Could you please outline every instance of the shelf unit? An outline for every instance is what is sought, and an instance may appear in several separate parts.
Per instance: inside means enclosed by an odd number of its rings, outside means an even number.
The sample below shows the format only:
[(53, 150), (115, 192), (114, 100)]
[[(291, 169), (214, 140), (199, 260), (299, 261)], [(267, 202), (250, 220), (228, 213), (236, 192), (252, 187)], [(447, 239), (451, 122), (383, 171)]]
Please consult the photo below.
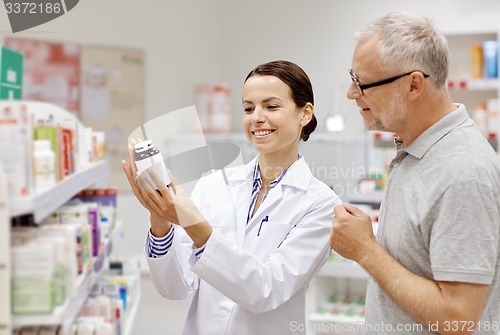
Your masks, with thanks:
[[(76, 316), (80, 308), (91, 289), (99, 269), (95, 268), (81, 277), (76, 296), (61, 306), (57, 307), (51, 315), (35, 315), (11, 316), (10, 311), (10, 226), (10, 218), (24, 214), (33, 214), (37, 222), (55, 210), (78, 192), (93, 185), (100, 178), (105, 178), (108, 170), (105, 161), (98, 163), (87, 169), (71, 176), (59, 183), (52, 189), (38, 193), (25, 199), (20, 199), (0, 201), (0, 214), (3, 222), (1, 226), (4, 230), (1, 235), (7, 241), (1, 244), (2, 248), (1, 252), (3, 265), (0, 280), (2, 284), (0, 294), (2, 301), (8, 302), (6, 311), (2, 311), (1, 320), (2, 325), (1, 330), (6, 332), (1, 334), (10, 334), (13, 328), (28, 325), (46, 325), (61, 324), (63, 329), (62, 334), (68, 334), (69, 326)], [(101, 265), (112, 250), (112, 239), (105, 245), (99, 257), (94, 260), (93, 266)], [(0, 199), (6, 199), (5, 187), (0, 187), (0, 194), (4, 194)], [(119, 236), (121, 229), (117, 229), (114, 236)], [(0, 175), (3, 176), (3, 169), (1, 169)], [(2, 181), (0, 176), (0, 184), (5, 185)]]
[(9, 222), (10, 218), (9, 209), (8, 196), (6, 187), (1, 187), (1, 185), (6, 185), (6, 179), (3, 170), (2, 164), (0, 162), (0, 301), (3, 301), (0, 305), (0, 335), (10, 335), (11, 331), (10, 310), (11, 303), (10, 286), (10, 226)]
[(12, 317), (12, 322), (13, 328), (19, 328), (24, 326), (37, 325), (61, 325), (61, 334), (68, 334), (70, 328), (86, 298), (90, 292), (95, 281), (95, 273), (90, 272), (85, 275), (83, 274), (79, 280), (77, 294), (72, 298), (67, 300), (63, 305), (56, 307), (52, 314), (16, 315)]
[[(48, 314), (13, 315), (11, 309), (11, 253), (10, 249), (11, 231), (11, 219), (23, 215), (32, 215), (35, 223), (39, 223), (45, 218), (83, 189), (99, 186), (106, 184), (108, 177), (108, 167), (106, 161), (102, 160), (66, 177), (48, 190), (38, 192), (26, 197), (9, 199), (5, 173), (0, 163), (0, 302), (0, 335), (12, 335), (13, 329), (33, 325), (61, 325), (60, 335), (69, 335), (73, 323), (96, 281), (106, 267), (115, 243), (123, 234), (123, 225), (120, 221), (116, 223), (112, 236), (101, 244), (99, 255), (93, 259), (92, 264), (77, 280), (77, 289), (75, 294), (67, 300), (63, 305), (55, 307), (53, 312)], [(36, 113), (37, 117), (47, 118), (51, 116), (56, 121), (75, 117), (62, 109), (49, 104), (30, 102), (7, 102), (11, 104), (23, 103), (28, 104), (34, 109), (28, 109), (30, 113)], [(137, 312), (139, 306), (134, 305), (129, 313), (130, 317), (124, 326), (132, 335)]]
[(107, 261), (113, 250), (113, 244), (123, 236), (123, 223), (118, 221), (112, 236), (108, 240), (103, 243), (99, 256), (95, 257), (92, 263), (92, 268), (84, 274), (80, 276), (77, 292), (73, 298), (69, 299), (62, 305), (57, 307), (52, 314), (28, 315), (19, 315), (13, 316), (12, 320), (13, 328), (32, 325), (61, 325), (61, 334), (69, 334), (70, 329), (73, 322), (77, 316), (87, 297), (89, 295), (94, 284), (104, 268)]
[(138, 315), (140, 310), (141, 300), (141, 296), (139, 293), (139, 295), (135, 301), (127, 315), (127, 321), (121, 334), (124, 335), (134, 335), (136, 330)]
[[(330, 335), (353, 334), (363, 334), (362, 330), (364, 323), (363, 319), (357, 320), (350, 320), (342, 321), (336, 316), (326, 313), (320, 313), (318, 310), (325, 305), (332, 294), (363, 297), (366, 293), (366, 287), (369, 276), (365, 270), (361, 268), (358, 264), (352, 261), (341, 259), (334, 259), (326, 262), (326, 263), (312, 282), (308, 291), (307, 324), (308, 335)], [(333, 256), (338, 258), (338, 255)]]
[(500, 82), (498, 78), (488, 78), (472, 79), (472, 66), (471, 47), (476, 44), (480, 44), (488, 40), (492, 40), (499, 41), (499, 35), (498, 31), (492, 30), (488, 31), (458, 32), (449, 32), (445, 34), (448, 41), (450, 52), (450, 61), (448, 87), (451, 95), (454, 101), (464, 103), (468, 111), (471, 115), (479, 102), (485, 102), (489, 99), (498, 99), (500, 91)]
[(107, 165), (105, 161), (100, 161), (90, 168), (76, 173), (65, 178), (63, 182), (59, 183), (52, 188), (43, 192), (39, 192), (32, 196), (21, 198), (13, 199), (10, 204), (10, 216), (12, 217), (32, 213), (34, 217), (34, 221), (38, 223), (63, 204), (78, 192), (100, 180), (105, 179), (108, 173)]

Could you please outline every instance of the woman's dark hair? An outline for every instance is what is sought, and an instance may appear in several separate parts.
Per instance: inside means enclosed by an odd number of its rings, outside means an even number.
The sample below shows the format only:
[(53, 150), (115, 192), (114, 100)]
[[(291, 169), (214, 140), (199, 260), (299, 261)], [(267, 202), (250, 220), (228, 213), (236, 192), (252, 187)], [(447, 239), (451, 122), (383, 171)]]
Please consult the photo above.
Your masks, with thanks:
[[(314, 96), (311, 82), (308, 76), (303, 69), (296, 64), (292, 62), (284, 60), (276, 60), (259, 65), (250, 72), (245, 79), (245, 83), (250, 77), (258, 75), (263, 76), (274, 76), (278, 78), (290, 87), (292, 93), (292, 97), (297, 107), (302, 108), (308, 103), (314, 104)], [(303, 127), (301, 134), (301, 138), (303, 141), (307, 141), (310, 135), (315, 129), (317, 125), (317, 120), (314, 113), (311, 120), (307, 125)]]

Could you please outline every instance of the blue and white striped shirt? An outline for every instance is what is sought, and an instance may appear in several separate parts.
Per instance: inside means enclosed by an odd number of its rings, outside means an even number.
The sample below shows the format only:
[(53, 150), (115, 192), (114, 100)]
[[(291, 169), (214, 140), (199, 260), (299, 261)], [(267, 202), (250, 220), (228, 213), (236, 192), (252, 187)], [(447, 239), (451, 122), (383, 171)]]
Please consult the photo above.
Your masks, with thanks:
[[(257, 198), (259, 196), (262, 185), (262, 180), (260, 177), (260, 169), (257, 160), (256, 166), (254, 170), (254, 179), (252, 191), (251, 200), (247, 216), (247, 224), (253, 216)], [(270, 187), (266, 194), (262, 197), (261, 204), (262, 204), (267, 196), (270, 190), (276, 186), (282, 179), (286, 173), (288, 169), (286, 169), (280, 176), (270, 183)], [(300, 159), (300, 154), (299, 157)]]
[[(148, 233), (148, 237), (146, 243), (146, 249), (148, 257), (153, 258), (158, 258), (163, 256), (167, 254), (173, 242), (175, 227), (173, 224), (171, 229), (167, 235), (163, 237), (155, 237), (149, 229)], [(194, 248), (193, 251), (199, 259), (205, 248), (204, 244), (201, 248)]]

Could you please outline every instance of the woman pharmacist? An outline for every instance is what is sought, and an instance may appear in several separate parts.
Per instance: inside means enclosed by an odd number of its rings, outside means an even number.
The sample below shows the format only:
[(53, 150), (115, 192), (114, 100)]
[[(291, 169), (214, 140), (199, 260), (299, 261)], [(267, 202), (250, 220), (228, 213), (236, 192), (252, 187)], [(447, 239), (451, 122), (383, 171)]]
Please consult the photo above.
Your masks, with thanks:
[(190, 197), (174, 183), (175, 193), (163, 186), (150, 185), (140, 178), (136, 184), (131, 164), (123, 162), (123, 167), (135, 195), (143, 206), (149, 210), (151, 224), (146, 246), (151, 276), (157, 290), (168, 299), (183, 299), (194, 294), (183, 333), (187, 335), (256, 334), (305, 334), (305, 295), (308, 284), (325, 262), (329, 251), (328, 242), (332, 219), (332, 209), (341, 202), (337, 195), (326, 185), (313, 177), (309, 168), (298, 152), (299, 140), (307, 140), (317, 124), (314, 114), (312, 86), (306, 73), (296, 64), (286, 61), (274, 61), (257, 66), (248, 75), (243, 86), (243, 131), (259, 155), (246, 165), (219, 171), (199, 180)]

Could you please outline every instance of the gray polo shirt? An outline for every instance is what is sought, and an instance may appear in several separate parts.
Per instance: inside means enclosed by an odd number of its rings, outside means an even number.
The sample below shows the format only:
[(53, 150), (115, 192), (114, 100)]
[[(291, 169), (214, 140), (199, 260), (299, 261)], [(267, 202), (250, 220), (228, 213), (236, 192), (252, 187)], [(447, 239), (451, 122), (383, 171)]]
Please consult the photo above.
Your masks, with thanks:
[[(489, 295), (481, 320), (481, 327), (474, 334), (497, 334), (500, 324), (500, 161), (492, 148), (469, 117), (464, 106), (457, 103), (458, 109), (447, 115), (424, 132), (407, 149), (398, 144), (398, 152), (389, 169), (386, 184), (386, 192), (379, 214), (380, 225), (377, 235), (378, 242), (398, 261), (411, 272), (430, 280), (474, 283), (491, 285)], [(380, 288), (371, 278), (368, 284), (366, 303), (366, 334), (438, 334), (429, 330), (429, 325), (419, 325), (412, 317), (397, 306)]]

